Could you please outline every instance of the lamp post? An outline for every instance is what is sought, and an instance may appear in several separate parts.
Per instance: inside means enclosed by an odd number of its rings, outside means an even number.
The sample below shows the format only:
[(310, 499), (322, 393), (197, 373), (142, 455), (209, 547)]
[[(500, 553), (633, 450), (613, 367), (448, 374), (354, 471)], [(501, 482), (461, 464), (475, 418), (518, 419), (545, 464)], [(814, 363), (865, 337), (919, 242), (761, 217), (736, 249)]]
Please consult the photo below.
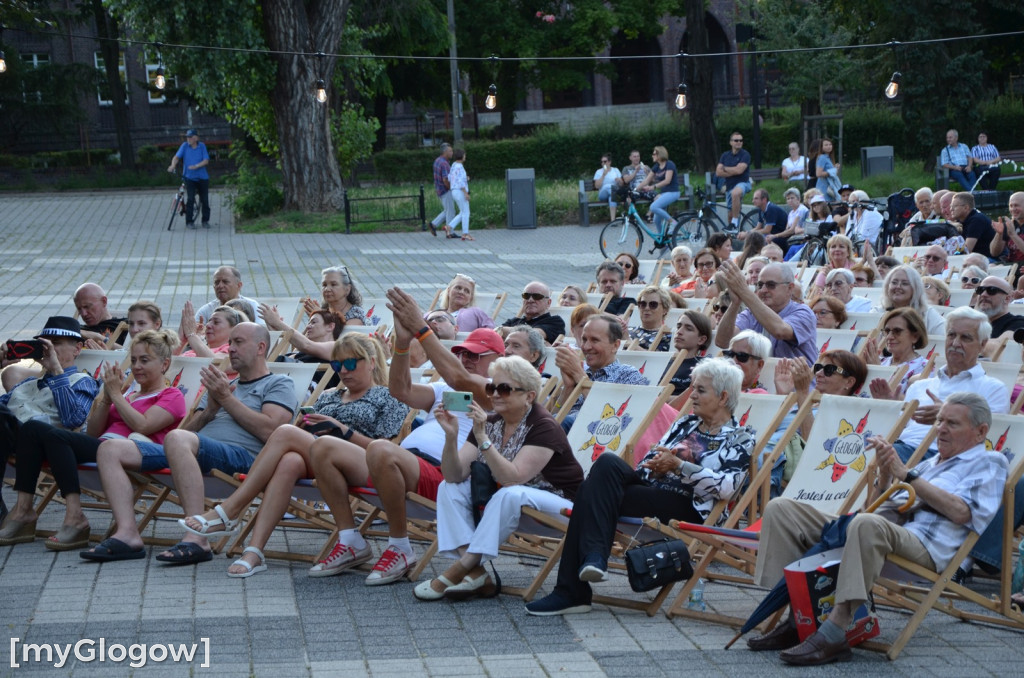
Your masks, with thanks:
[(459, 88), (459, 80), (457, 60), (456, 32), (453, 0), (447, 0), (447, 9), (448, 27), (450, 35), (450, 46), (449, 51), (450, 59), (451, 101), (453, 121), (453, 144), (460, 144), (462, 140), (461, 104)]

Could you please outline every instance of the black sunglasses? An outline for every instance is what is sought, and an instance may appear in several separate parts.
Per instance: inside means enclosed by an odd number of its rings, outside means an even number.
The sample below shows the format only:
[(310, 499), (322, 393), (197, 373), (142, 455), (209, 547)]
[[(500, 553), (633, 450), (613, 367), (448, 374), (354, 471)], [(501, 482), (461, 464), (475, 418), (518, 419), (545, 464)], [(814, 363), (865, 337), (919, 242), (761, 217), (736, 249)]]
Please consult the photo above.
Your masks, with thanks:
[(485, 384), (485, 390), (488, 395), (493, 396), (496, 392), (503, 397), (508, 397), (513, 392), (526, 392), (527, 389), (519, 387), (515, 387), (507, 383), (501, 383), (497, 384), (491, 383)]
[(722, 312), (728, 311), (729, 305), (721, 304), (714, 304), (712, 308), (713, 308), (713, 311), (717, 312), (721, 311)]
[(760, 357), (749, 353), (732, 351), (727, 349), (722, 351), (722, 355), (727, 358), (734, 359), (739, 362), (745, 364), (751, 359), (760, 360)]
[(539, 301), (546, 298), (548, 296), (540, 293), (535, 293), (523, 292), (521, 296), (523, 300), (531, 300)]
[(349, 372), (353, 371), (356, 367), (359, 361), (364, 360), (361, 356), (356, 358), (349, 358), (340, 361), (336, 360), (330, 361), (331, 368), (337, 373), (340, 373), (342, 368)]
[(641, 309), (657, 309), (660, 305), (660, 301), (656, 300), (651, 301), (637, 301), (637, 307)]
[(831, 377), (837, 373), (843, 376), (851, 376), (841, 367), (833, 364), (825, 365), (817, 363), (813, 366), (813, 370), (816, 375), (819, 372), (824, 372), (826, 377)]
[(976, 288), (976, 294), (986, 294), (991, 296), (995, 296), (997, 294), (1007, 294), (1009, 293), (995, 286), (980, 286)]

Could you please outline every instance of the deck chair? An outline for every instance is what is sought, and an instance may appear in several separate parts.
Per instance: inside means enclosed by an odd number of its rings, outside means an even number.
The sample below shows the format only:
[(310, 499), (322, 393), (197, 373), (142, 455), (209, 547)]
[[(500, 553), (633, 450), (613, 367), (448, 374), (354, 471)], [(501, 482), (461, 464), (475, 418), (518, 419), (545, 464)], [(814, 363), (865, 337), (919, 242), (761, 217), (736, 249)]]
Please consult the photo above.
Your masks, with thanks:
[[(285, 375), (292, 379), (297, 400), (300, 406), (313, 403), (320, 394), (333, 375), (333, 371), (329, 366), (316, 363), (298, 363), (268, 362), (267, 366), (271, 374)], [(324, 374), (317, 380), (316, 372), (324, 368)]]
[[(490, 315), (495, 320), (507, 298), (507, 293), (503, 292), (493, 293), (488, 293), (477, 289), (475, 296), (475, 305), (482, 309)], [(432, 311), (436, 309), (442, 295), (446, 288), (441, 288), (435, 294), (427, 310)]]
[(127, 349), (105, 350), (83, 349), (75, 359), (74, 364), (80, 371), (88, 374), (98, 381), (102, 378), (102, 367), (104, 363), (125, 368), (129, 358)]
[(662, 276), (662, 272), (666, 263), (664, 260), (639, 260), (638, 265), (638, 274), (651, 285), (658, 285)]
[(276, 307), (280, 318), (287, 324), (292, 327), (298, 329), (304, 323), (305, 315), (302, 303), (302, 298), (298, 297), (272, 297), (268, 298), (261, 298), (260, 301), (272, 308)]
[(853, 351), (855, 345), (860, 337), (860, 330), (855, 329), (841, 330), (824, 330), (819, 328), (817, 332), (817, 337), (816, 341), (819, 356), (830, 350), (840, 350)]
[(384, 298), (365, 298), (364, 296), (362, 306), (364, 313), (363, 321), (366, 326), (372, 327), (383, 326), (389, 328), (394, 328), (394, 323), (393, 313), (386, 305), (388, 301)]
[(906, 365), (889, 366), (875, 365), (867, 365), (867, 376), (861, 389), (856, 395), (866, 394), (870, 395), (870, 383), (873, 379), (882, 378), (888, 382), (891, 389), (896, 390), (908, 369)]
[(637, 351), (619, 350), (616, 355), (617, 360), (627, 365), (634, 367), (653, 384), (666, 385), (675, 373), (681, 363), (685, 359), (685, 355), (681, 352), (676, 353), (641, 350)]
[[(871, 641), (861, 646), (870, 649), (884, 651), (890, 660), (896, 659), (916, 632), (928, 611), (934, 609), (965, 621), (978, 621), (1024, 630), (1024, 615), (1010, 603), (1014, 538), (1013, 510), (1006, 510), (1002, 527), (1004, 545), (998, 598), (991, 599), (951, 580), (956, 569), (973, 547), (979, 536), (971, 532), (943, 572), (938, 573), (894, 555), (890, 556), (874, 589), (876, 597), (913, 612), (895, 641), (889, 644)], [(1009, 459), (1009, 470), (1003, 493), (1003, 506), (1013, 507), (1016, 485), (1024, 473), (1024, 453), (1016, 441), (1024, 440), (1024, 418), (1013, 415), (993, 414), (987, 447), (1004, 453)]]
[[(781, 496), (807, 503), (826, 513), (842, 514), (863, 503), (874, 458), (873, 451), (863, 445), (868, 434), (885, 433), (886, 440), (895, 441), (916, 409), (916, 400), (906, 403), (841, 396), (826, 395), (821, 397), (811, 430), (793, 475)], [(715, 575), (715, 579), (751, 585), (760, 528), (759, 520), (741, 530), (682, 523), (671, 524), (680, 535), (703, 542), (707, 549), (700, 558), (693, 576), (684, 586), (667, 612), (668, 617), (684, 616), (740, 627), (746, 619), (712, 611), (690, 610), (685, 603), (701, 577), (708, 578), (710, 565), (715, 562), (734, 568), (737, 574)], [(797, 414), (798, 421), (809, 415), (815, 399), (809, 397)], [(752, 483), (757, 487), (771, 470), (766, 462)]]
[(857, 330), (861, 332), (868, 332), (876, 328), (880, 323), (883, 313), (867, 312), (849, 312), (847, 315), (847, 320), (841, 324), (841, 329), (846, 330)]

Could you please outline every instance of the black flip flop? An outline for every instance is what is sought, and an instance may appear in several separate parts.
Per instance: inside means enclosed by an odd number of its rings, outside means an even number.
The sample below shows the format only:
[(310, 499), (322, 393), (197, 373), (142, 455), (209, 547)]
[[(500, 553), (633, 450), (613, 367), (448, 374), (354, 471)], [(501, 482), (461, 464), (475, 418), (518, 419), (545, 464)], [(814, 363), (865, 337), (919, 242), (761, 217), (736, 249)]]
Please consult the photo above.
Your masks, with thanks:
[(433, 223), (428, 223), (429, 230), (431, 234), (433, 237), (437, 237), (437, 230)]
[(141, 559), (145, 557), (145, 548), (134, 549), (124, 542), (118, 539), (112, 537), (104, 540), (95, 546), (92, 550), (83, 551), (78, 554), (83, 559), (98, 562), (108, 562)]
[(186, 542), (180, 542), (166, 550), (172, 555), (166, 556), (162, 554), (156, 555), (156, 560), (175, 565), (179, 565), (196, 564), (212, 560), (213, 555), (212, 552), (204, 549), (196, 543)]

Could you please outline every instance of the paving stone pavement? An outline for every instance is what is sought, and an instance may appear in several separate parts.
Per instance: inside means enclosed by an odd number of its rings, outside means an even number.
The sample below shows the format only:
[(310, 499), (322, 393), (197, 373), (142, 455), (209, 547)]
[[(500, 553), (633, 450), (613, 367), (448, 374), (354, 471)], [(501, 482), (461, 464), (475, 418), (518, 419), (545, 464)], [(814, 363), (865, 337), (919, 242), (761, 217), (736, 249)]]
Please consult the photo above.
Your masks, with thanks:
[[(596, 606), (590, 614), (561, 618), (527, 617), (520, 600), (509, 596), (460, 604), (415, 601), (408, 582), (368, 589), (360, 572), (324, 579), (308, 579), (305, 565), (271, 561), (268, 571), (247, 580), (225, 577), (228, 560), (221, 557), (196, 567), (174, 568), (146, 560), (96, 566), (80, 560), (77, 553), (52, 554), (38, 543), (0, 548), (0, 623), (18, 643), (74, 643), (85, 638), (108, 644), (209, 642), (209, 668), (194, 662), (151, 661), (136, 669), (123, 662), (70, 660), (60, 669), (44, 662), (21, 662), (20, 644), (12, 661), (11, 644), (0, 637), (0, 676), (40, 675), (107, 676), (518, 676), (749, 676), (798, 675), (771, 654), (722, 649), (734, 632), (726, 627)], [(457, 271), (471, 275), (482, 289), (516, 291), (534, 277), (557, 289), (569, 283), (586, 283), (601, 258), (596, 245), (598, 229), (571, 226), (522, 231), (475, 231), (476, 242), (444, 241), (423, 233), (347, 235), (236, 235), (223, 194), (212, 194), (214, 227), (207, 231), (165, 230), (172, 191), (83, 193), (0, 197), (0, 339), (37, 330), (51, 314), (73, 312), (71, 297), (76, 286), (89, 279), (107, 288), (112, 308), (123, 311), (138, 298), (155, 299), (173, 324), (187, 298), (200, 303), (212, 298), (210, 276), (217, 264), (232, 263), (242, 270), (247, 296), (282, 297), (317, 293), (321, 267), (347, 264), (365, 295), (377, 296), (396, 283), (425, 303)], [(856, 662), (798, 674), (906, 676), (1019, 675), (1021, 634), (980, 625), (960, 623), (933, 612), (898, 661), (856, 650)], [(743, 616), (756, 606), (761, 590), (709, 583), (704, 596), (711, 610)], [(288, 528), (276, 531), (268, 548), (313, 554), (322, 546), (323, 535)], [(507, 585), (526, 585), (540, 563), (529, 558), (502, 556), (496, 564)], [(882, 638), (892, 639), (908, 618), (902, 614), (881, 610)], [(175, 538), (181, 531), (172, 520), (160, 520), (151, 534)], [(50, 507), (40, 519), (40, 529), (53, 529), (60, 523), (61, 511)], [(626, 578), (616, 575), (603, 587), (615, 594), (627, 594)], [(89, 512), (95, 533), (106, 528), (110, 514)], [(445, 562), (437, 558), (424, 576), (444, 570)], [(982, 579), (977, 588), (993, 593), (996, 587)]]

